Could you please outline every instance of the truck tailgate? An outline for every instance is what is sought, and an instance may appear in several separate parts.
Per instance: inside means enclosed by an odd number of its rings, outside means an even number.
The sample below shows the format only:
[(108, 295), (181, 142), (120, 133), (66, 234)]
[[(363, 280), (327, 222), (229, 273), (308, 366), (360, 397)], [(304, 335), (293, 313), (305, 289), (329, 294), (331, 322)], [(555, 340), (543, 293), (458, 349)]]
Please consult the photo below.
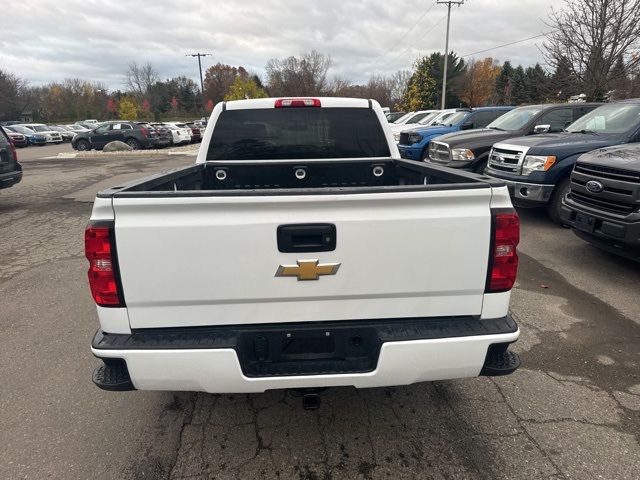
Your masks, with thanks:
[[(481, 313), (490, 244), (490, 210), (491, 188), (454, 189), (436, 191), (280, 196), (259, 196), (113, 197), (116, 243), (125, 300), (131, 328), (146, 328), (413, 317), (476, 315)], [(335, 225), (337, 241), (335, 251), (304, 253), (281, 253), (278, 248), (276, 231), (281, 224), (327, 223)], [(336, 275), (320, 276), (318, 280), (300, 281), (295, 277), (276, 277), (280, 265), (295, 265), (298, 260), (315, 260), (325, 263), (341, 263)]]

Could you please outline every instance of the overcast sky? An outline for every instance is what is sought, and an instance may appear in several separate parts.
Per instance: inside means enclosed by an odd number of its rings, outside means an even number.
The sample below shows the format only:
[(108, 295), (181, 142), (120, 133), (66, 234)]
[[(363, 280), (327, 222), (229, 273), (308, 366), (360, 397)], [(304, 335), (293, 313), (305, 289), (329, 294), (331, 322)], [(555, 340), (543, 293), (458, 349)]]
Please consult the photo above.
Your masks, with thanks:
[[(399, 69), (409, 68), (416, 56), (444, 49), (446, 7), (429, 0), (153, 0), (146, 1), (102, 0), (2, 0), (2, 33), (0, 37), (0, 68), (38, 84), (75, 77), (104, 82), (110, 89), (123, 89), (123, 76), (129, 62), (151, 62), (164, 79), (183, 74), (198, 79), (197, 60), (183, 55), (199, 51), (213, 54), (203, 59), (203, 69), (218, 62), (240, 65), (262, 76), (268, 58), (289, 56), (313, 49), (331, 55), (334, 62), (330, 74), (363, 83), (372, 74), (390, 74)], [(450, 49), (463, 55), (524, 39), (549, 30), (544, 23), (552, 4), (559, 5), (561, 0), (469, 0), (461, 7), (452, 9)], [(543, 60), (539, 48), (543, 39), (539, 38), (512, 46), (477, 54), (528, 66)]]

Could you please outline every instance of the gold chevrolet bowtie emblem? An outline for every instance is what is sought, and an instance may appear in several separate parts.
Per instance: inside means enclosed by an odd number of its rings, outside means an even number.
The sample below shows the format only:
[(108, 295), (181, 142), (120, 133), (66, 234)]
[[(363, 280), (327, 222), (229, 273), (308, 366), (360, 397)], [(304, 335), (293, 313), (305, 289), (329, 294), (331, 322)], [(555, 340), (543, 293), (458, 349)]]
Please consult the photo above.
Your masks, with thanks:
[(318, 280), (321, 275), (335, 275), (340, 267), (341, 263), (332, 263), (320, 264), (318, 259), (314, 259), (312, 260), (297, 260), (297, 265), (280, 265), (275, 275), (277, 277), (297, 277), (298, 281), (311, 280)]

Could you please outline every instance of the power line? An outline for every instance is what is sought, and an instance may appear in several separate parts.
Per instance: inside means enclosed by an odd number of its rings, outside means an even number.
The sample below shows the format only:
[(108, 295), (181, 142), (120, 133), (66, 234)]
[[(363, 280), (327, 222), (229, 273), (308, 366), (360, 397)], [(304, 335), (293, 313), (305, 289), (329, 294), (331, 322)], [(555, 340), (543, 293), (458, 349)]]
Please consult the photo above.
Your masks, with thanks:
[[(382, 68), (384, 68), (403, 56), (409, 49), (415, 46), (415, 43), (411, 43), (401, 52), (383, 65)], [(423, 36), (425, 36), (435, 29), (446, 17), (446, 15), (444, 15), (430, 27), (427, 31), (423, 33)]]
[(500, 45), (487, 49), (466, 54), (461, 56), (461, 58), (464, 58), (482, 53), (485, 53), (494, 50), (513, 45), (521, 43), (548, 35), (555, 32), (551, 31), (516, 41)]
[(372, 66), (374, 66), (387, 55), (415, 28), (425, 17), (436, 5), (435, 1), (423, 14), (394, 44), (383, 54), (378, 57), (372, 62)]

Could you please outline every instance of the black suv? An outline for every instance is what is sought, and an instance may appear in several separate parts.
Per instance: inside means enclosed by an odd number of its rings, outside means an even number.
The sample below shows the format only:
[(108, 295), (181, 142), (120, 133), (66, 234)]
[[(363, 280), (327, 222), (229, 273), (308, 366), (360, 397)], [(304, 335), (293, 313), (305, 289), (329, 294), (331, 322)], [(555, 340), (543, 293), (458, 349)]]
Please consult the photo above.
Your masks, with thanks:
[(125, 143), (134, 149), (154, 148), (158, 139), (158, 133), (153, 129), (146, 128), (134, 122), (122, 121), (115, 121), (101, 124), (89, 132), (82, 132), (75, 135), (71, 143), (73, 148), (77, 150), (84, 151), (95, 149), (100, 150), (108, 143), (115, 141), (120, 141)]
[(17, 155), (15, 147), (8, 137), (5, 133), (2, 127), (0, 127), (0, 189), (10, 187), (22, 180), (22, 168), (17, 159)]
[(425, 161), (454, 168), (458, 168), (482, 173), (486, 167), (489, 153), (493, 144), (513, 138), (542, 133), (561, 132), (569, 124), (601, 105), (597, 103), (575, 103), (573, 104), (550, 104), (526, 106), (517, 108), (497, 118), (485, 128), (445, 134), (430, 142), (429, 147), (429, 155)]
[(574, 229), (574, 233), (585, 240), (600, 248), (636, 261), (640, 261), (640, 144), (636, 143), (594, 150), (579, 157), (571, 175), (570, 192), (563, 200), (562, 218)]

